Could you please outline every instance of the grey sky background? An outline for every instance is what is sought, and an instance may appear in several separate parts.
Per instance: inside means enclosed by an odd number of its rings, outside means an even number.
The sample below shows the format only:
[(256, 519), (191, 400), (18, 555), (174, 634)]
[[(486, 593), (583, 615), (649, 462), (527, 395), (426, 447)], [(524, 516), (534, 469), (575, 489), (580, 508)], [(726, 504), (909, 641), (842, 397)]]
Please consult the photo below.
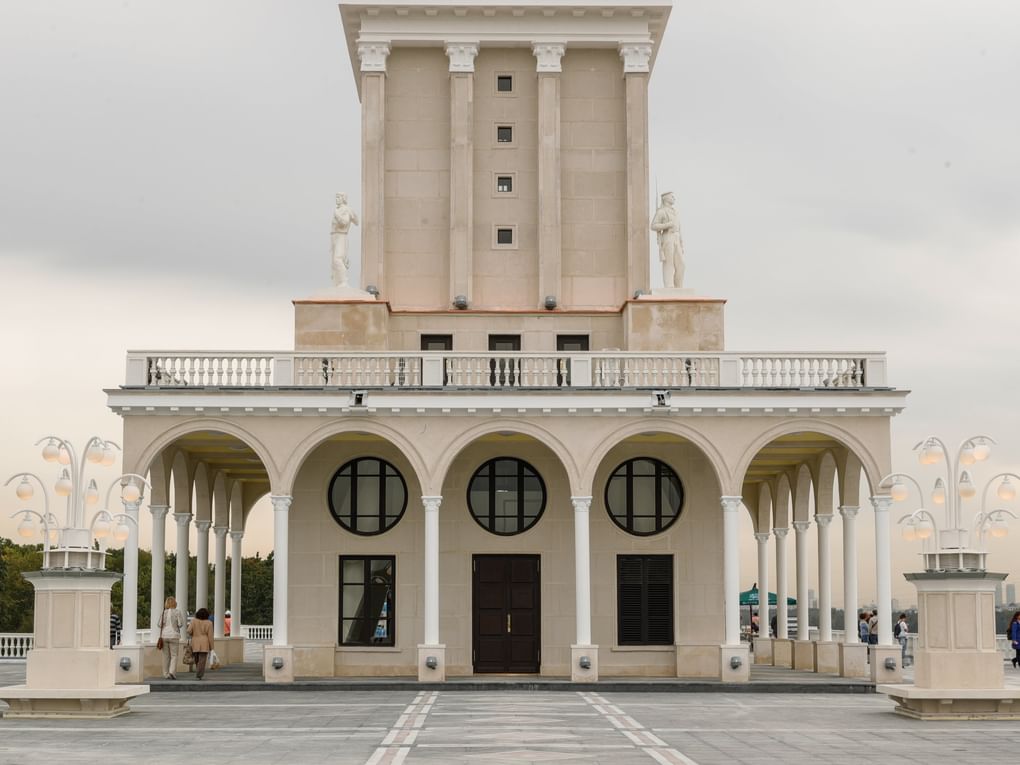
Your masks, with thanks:
[[(894, 421), (894, 463), (930, 484), (936, 474), (917, 465), (908, 448), (931, 431), (955, 443), (974, 432), (992, 434), (1001, 444), (978, 476), (1020, 468), (1020, 313), (1016, 306), (1020, 276), (1020, 6), (1011, 0), (863, 2), (682, 0), (675, 5), (651, 82), (652, 182), (676, 192), (683, 222), (690, 286), (727, 300), (727, 348), (738, 350), (887, 350), (892, 384), (913, 390), (906, 413)], [(261, 2), (6, 0), (0, 6), (0, 319), (4, 353), (0, 390), (4, 407), (0, 478), (21, 470), (47, 470), (31, 443), (52, 431), (82, 442), (94, 432), (119, 440), (120, 421), (105, 410), (102, 388), (122, 383), (126, 348), (292, 348), (292, 298), (313, 293), (329, 280), (328, 229), (334, 191), (345, 191), (360, 212), (359, 108), (335, 1)], [(913, 603), (913, 591), (898, 575), (916, 566), (916, 548), (894, 541), (894, 598)], [(871, 512), (861, 513), (862, 598), (873, 597)], [(1019, 524), (1005, 542), (992, 542), (991, 566), (1017, 576)], [(245, 550), (271, 549), (271, 512), (256, 509)], [(11, 487), (0, 492), (0, 534), (14, 536)], [(756, 575), (748, 522), (742, 583), (748, 587)], [(835, 565), (834, 597), (840, 603), (840, 566)]]

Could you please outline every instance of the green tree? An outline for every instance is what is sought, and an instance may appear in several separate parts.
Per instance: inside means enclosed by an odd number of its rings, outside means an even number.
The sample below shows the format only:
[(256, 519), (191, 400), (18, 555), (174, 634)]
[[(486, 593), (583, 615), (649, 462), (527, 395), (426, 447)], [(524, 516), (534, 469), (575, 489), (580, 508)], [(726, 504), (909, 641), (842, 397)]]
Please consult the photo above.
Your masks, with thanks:
[(0, 632), (24, 633), (33, 631), (34, 599), (34, 587), (22, 576), (23, 572), (38, 570), (42, 564), (42, 545), (19, 545), (6, 538), (0, 538)]

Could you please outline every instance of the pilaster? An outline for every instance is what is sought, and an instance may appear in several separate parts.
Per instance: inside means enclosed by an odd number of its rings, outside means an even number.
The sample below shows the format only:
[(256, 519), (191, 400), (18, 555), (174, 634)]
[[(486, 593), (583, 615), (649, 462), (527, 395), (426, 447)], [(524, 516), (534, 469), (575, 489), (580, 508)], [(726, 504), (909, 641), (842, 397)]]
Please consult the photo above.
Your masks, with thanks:
[(562, 250), (561, 123), (560, 107), (562, 59), (566, 45), (561, 43), (536, 43), (531, 47), (536, 60), (538, 95), (538, 232), (539, 266), (538, 305), (543, 306), (547, 297), (560, 297), (562, 290)]
[(473, 280), (473, 118), (474, 62), (478, 52), (478, 43), (446, 43), (445, 50), (449, 60), (450, 84), (450, 247), (449, 263), (451, 304), (459, 296), (465, 296), (471, 303)]
[(648, 89), (649, 67), (652, 48), (651, 42), (620, 45), (619, 49), (623, 64), (626, 106), (627, 196), (628, 299), (638, 290), (650, 289), (649, 266), (649, 206), (648, 202), (649, 178), (648, 121)]
[(358, 42), (358, 54), (361, 65), (362, 169), (362, 216), (361, 273), (362, 287), (375, 286), (386, 296), (385, 248), (384, 237), (385, 116), (385, 86), (386, 60), (390, 51), (389, 43), (368, 43)]

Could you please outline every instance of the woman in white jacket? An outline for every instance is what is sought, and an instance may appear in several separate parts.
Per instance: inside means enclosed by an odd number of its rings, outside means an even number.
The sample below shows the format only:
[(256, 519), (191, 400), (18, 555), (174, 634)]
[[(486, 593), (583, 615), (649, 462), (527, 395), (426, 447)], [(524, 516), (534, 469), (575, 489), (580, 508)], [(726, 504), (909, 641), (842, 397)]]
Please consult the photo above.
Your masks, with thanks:
[(159, 636), (162, 642), (162, 659), (163, 677), (169, 679), (176, 679), (175, 673), (180, 644), (181, 632), (184, 625), (184, 617), (178, 609), (176, 599), (171, 596), (166, 598), (164, 605), (164, 609), (159, 622)]

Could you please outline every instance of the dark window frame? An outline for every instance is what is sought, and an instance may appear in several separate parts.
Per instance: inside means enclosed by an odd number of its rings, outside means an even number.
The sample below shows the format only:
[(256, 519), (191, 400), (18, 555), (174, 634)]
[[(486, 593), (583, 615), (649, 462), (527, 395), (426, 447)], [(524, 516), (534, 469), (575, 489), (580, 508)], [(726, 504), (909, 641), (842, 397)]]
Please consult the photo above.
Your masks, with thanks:
[[(496, 190), (498, 194), (509, 194), (513, 193), (513, 174), (497, 174), (496, 179)], [(504, 185), (503, 181), (507, 182)]]
[[(514, 76), (510, 73), (501, 72), (496, 74), (496, 93), (506, 95), (513, 94), (515, 90), (514, 85)], [(509, 88), (503, 88), (502, 86), (504, 82), (509, 82)]]
[[(509, 226), (507, 227), (496, 227), (496, 246), (508, 246), (514, 244), (514, 228)], [(509, 236), (504, 242), (503, 237), (504, 233)]]
[[(381, 457), (367, 456), (355, 458), (346, 462), (337, 469), (330, 480), (327, 490), (327, 502), (330, 513), (336, 523), (346, 531), (361, 536), (375, 536), (385, 533), (395, 527), (403, 518), (407, 509), (409, 494), (406, 481), (401, 472), (396, 466)], [(361, 530), (357, 528), (358, 508), (358, 479), (357, 466), (362, 462), (371, 460), (379, 463), (381, 475), (377, 476), (380, 480), (378, 517), (379, 529), (375, 531)], [(387, 481), (386, 468), (391, 469), (399, 480), (403, 490), (403, 503), (400, 511), (392, 522), (387, 525), (386, 501), (387, 497)], [(350, 480), (351, 502), (351, 524), (344, 521), (334, 505), (333, 494), (335, 483), (341, 479)], [(348, 467), (352, 468), (350, 476), (341, 475)]]
[[(683, 483), (679, 475), (670, 465), (654, 457), (641, 456), (629, 459), (619, 465), (611, 473), (606, 481), (604, 493), (604, 502), (607, 514), (616, 526), (629, 534), (637, 536), (652, 536), (667, 531), (683, 514), (686, 496)], [(634, 527), (634, 493), (633, 484), (635, 477), (633, 471), (634, 462), (647, 461), (655, 464), (655, 472), (653, 476), (638, 475), (638, 479), (654, 478), (654, 495), (655, 506), (653, 531), (637, 531)], [(662, 480), (670, 477), (675, 478), (679, 497), (679, 502), (674, 515), (663, 524), (662, 491)], [(610, 485), (621, 470), (625, 470), (623, 478), (626, 482), (625, 501), (626, 507), (624, 513), (615, 512), (610, 502)], [(625, 519), (621, 523), (620, 515)]]
[[(420, 349), (427, 352), (432, 351), (453, 351), (453, 334), (422, 334), (420, 337)], [(441, 344), (445, 347), (438, 349), (430, 349), (426, 347), (429, 344)]]
[[(339, 555), (338, 644), (342, 646), (377, 647), (395, 647), (395, 625), (396, 559), (396, 555)], [(373, 561), (386, 561), (390, 563), (391, 581), (383, 597), (386, 607), (386, 615), (374, 617), (370, 615), (366, 616), (347, 617), (344, 612), (344, 593), (346, 588), (371, 586), (371, 575)], [(366, 640), (346, 640), (344, 627), (346, 622), (366, 622), (368, 631), (374, 633)], [(360, 561), (364, 563), (362, 582), (348, 583), (344, 581), (345, 561)], [(374, 634), (379, 622), (386, 620), (386, 637), (378, 640)], [(364, 597), (361, 602), (369, 606), (373, 603), (373, 599)]]
[[(536, 527), (544, 514), (548, 498), (547, 487), (541, 475), (531, 464), (520, 458), (511, 456), (501, 456), (490, 459), (478, 467), (473, 473), (467, 484), (466, 500), (469, 513), (476, 523), (490, 533), (500, 536), (515, 536)], [(495, 530), (496, 520), (496, 463), (507, 460), (517, 463), (516, 467), (517, 519), (518, 528), (513, 531), (499, 531)], [(525, 526), (524, 501), (524, 489), (525, 468), (537, 479), (541, 492), (541, 503), (538, 511), (529, 524)], [(480, 517), (472, 503), (471, 495), (476, 479), (487, 480), (487, 505), (485, 509), (488, 525)]]
[[(496, 126), (496, 143), (505, 145), (514, 143), (514, 125), (498, 124)], [(506, 138), (504, 138), (504, 130), (505, 132)]]
[[(590, 335), (586, 334), (557, 334), (556, 338), (557, 348), (558, 352), (577, 353), (590, 351)], [(577, 350), (569, 350), (563, 347), (568, 344), (575, 344), (584, 346)]]
[[(642, 555), (620, 554), (617, 558), (617, 646), (631, 646), (674, 645), (674, 555)], [(636, 577), (634, 570), (636, 566), (639, 570)], [(661, 607), (666, 603), (665, 614)], [(658, 589), (665, 586), (665, 593)]]

